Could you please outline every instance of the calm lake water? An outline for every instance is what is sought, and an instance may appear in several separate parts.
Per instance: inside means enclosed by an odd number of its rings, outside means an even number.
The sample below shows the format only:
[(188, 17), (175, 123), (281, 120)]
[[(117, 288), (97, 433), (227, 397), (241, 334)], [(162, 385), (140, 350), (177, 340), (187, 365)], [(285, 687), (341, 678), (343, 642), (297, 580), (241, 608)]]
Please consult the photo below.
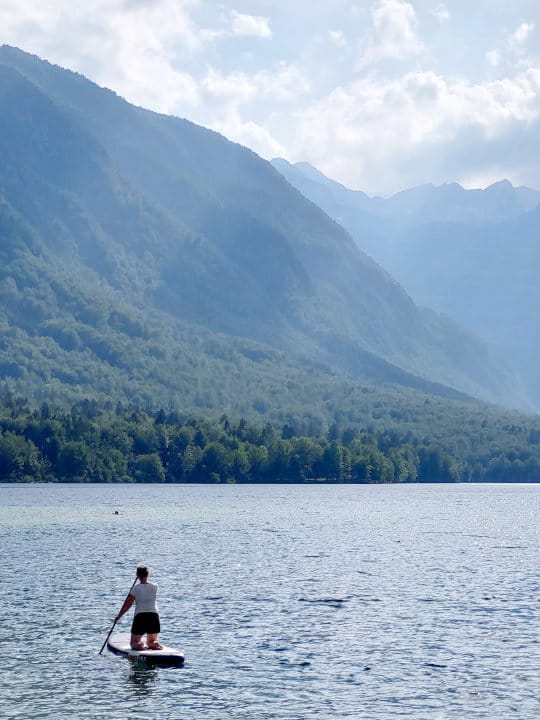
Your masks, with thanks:
[[(162, 486), (0, 485), (0, 537), (4, 626), (1, 635), (0, 695), (4, 720), (64, 719), (301, 720), (327, 718), (439, 720), (516, 719), (537, 720), (540, 716), (538, 599), (540, 590), (538, 520), (540, 516), (540, 485), (272, 486)], [(134, 669), (126, 659), (98, 653), (141, 561), (149, 563), (160, 586), (161, 640), (186, 652), (185, 669)], [(129, 631), (131, 613), (120, 622), (118, 630)]]

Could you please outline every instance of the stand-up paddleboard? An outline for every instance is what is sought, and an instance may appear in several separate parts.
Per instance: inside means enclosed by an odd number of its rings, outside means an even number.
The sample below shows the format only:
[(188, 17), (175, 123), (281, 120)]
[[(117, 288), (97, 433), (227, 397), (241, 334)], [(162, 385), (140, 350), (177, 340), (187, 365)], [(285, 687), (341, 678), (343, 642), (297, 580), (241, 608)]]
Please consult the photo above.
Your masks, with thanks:
[(185, 658), (182, 652), (169, 647), (163, 646), (163, 650), (133, 650), (130, 645), (130, 633), (115, 633), (107, 640), (107, 647), (112, 653), (124, 656), (136, 663), (149, 666), (176, 667), (183, 667)]

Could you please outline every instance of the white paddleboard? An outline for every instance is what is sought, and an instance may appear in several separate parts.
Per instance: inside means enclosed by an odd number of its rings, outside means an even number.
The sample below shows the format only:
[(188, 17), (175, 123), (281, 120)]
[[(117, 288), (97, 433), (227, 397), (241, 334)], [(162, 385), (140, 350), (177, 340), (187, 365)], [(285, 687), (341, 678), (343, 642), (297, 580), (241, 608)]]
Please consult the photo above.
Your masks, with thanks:
[(183, 666), (185, 657), (182, 652), (172, 648), (164, 646), (162, 650), (132, 650), (130, 644), (130, 633), (115, 633), (107, 640), (107, 646), (108, 650), (115, 654), (127, 657), (134, 662), (155, 666), (174, 667), (179, 667)]

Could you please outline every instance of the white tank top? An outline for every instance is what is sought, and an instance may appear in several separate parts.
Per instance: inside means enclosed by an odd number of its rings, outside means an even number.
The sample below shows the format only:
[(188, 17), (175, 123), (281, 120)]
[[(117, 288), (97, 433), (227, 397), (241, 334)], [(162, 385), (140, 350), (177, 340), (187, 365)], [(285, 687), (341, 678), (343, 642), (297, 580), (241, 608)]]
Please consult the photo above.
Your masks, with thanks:
[(131, 593), (135, 598), (136, 602), (135, 610), (134, 614), (149, 612), (157, 613), (158, 612), (156, 600), (157, 595), (158, 585), (150, 582), (138, 583), (132, 588)]

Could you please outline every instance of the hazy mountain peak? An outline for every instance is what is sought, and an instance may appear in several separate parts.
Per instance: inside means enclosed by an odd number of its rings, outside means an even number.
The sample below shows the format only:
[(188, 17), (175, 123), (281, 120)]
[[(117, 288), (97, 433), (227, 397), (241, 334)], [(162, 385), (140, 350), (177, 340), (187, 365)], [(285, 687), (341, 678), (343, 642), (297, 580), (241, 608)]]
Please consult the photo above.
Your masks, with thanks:
[(489, 185), (483, 191), (485, 195), (495, 195), (500, 196), (509, 197), (515, 196), (519, 192), (518, 188), (515, 188), (509, 180), (503, 179), (505, 180), (500, 180)]
[(344, 187), (338, 182), (329, 178), (324, 173), (308, 162), (304, 161), (300, 161), (295, 163), (291, 163), (283, 158), (274, 158), (271, 162), (274, 167), (284, 174), (298, 172), (310, 180), (319, 183), (327, 185), (332, 184), (338, 185)]
[(512, 184), (508, 179), (503, 179), (492, 184), (485, 188), (484, 192), (501, 192), (499, 191), (510, 192), (516, 190)]
[[(329, 192), (333, 193), (336, 197), (343, 193), (347, 194), (354, 198), (354, 202), (358, 203), (365, 208), (371, 202), (377, 202), (378, 198), (371, 198), (365, 193), (361, 191), (350, 189), (337, 181), (330, 178), (308, 162), (303, 161), (292, 164), (286, 160), (281, 158), (274, 158), (271, 163), (288, 181), (316, 204), (320, 204), (317, 198), (317, 194), (319, 191), (323, 193)], [(303, 185), (309, 185), (310, 191), (305, 193)]]

